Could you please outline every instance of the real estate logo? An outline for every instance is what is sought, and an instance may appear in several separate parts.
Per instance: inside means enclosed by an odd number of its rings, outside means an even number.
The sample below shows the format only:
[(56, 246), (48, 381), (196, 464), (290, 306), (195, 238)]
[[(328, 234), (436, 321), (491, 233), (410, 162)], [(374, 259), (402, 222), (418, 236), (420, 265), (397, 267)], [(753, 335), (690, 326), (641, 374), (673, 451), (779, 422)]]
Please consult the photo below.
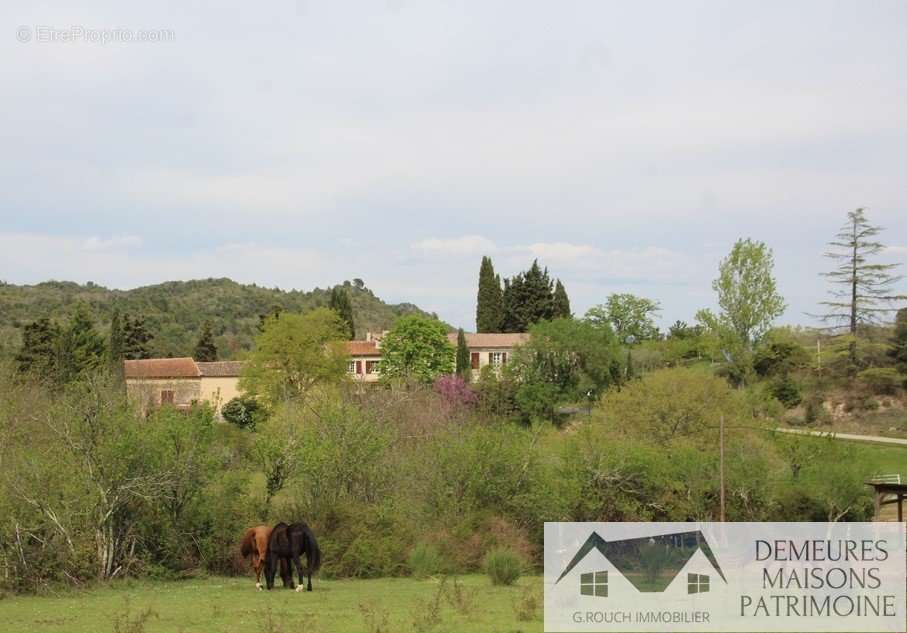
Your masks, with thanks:
[[(720, 579), (726, 583), (724, 575), (704, 535), (700, 530), (625, 539), (608, 542), (594, 530), (558, 578), (556, 584), (562, 580), (592, 552), (596, 551), (613, 564), (614, 568), (640, 592), (663, 592), (698, 551), (705, 556)], [(608, 597), (608, 569), (580, 574), (580, 595)], [(709, 592), (711, 579), (710, 574), (687, 573), (688, 594)]]
[(670, 523), (547, 523), (545, 527), (545, 631), (905, 631), (906, 540), (903, 524), (745, 523), (674, 524)]

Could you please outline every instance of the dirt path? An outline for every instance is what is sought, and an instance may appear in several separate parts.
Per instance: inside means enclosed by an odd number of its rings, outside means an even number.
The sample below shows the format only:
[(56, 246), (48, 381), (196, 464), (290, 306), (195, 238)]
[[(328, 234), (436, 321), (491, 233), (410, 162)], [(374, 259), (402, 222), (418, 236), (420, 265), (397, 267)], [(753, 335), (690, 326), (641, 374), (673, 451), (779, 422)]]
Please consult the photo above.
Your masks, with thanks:
[(886, 437), (882, 436), (849, 434), (845, 433), (812, 431), (786, 428), (776, 428), (776, 431), (786, 433), (815, 436), (821, 437), (830, 435), (837, 439), (852, 441), (867, 442), (903, 446), (907, 447), (907, 439)]

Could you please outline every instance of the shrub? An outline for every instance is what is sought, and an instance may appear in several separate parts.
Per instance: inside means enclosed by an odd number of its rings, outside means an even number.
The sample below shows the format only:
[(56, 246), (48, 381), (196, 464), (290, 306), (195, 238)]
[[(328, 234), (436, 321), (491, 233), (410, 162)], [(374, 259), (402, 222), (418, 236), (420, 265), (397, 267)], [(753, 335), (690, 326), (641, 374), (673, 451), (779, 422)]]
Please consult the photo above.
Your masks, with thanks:
[(489, 551), (484, 560), (484, 570), (491, 580), (493, 585), (513, 585), (519, 578), (522, 574), (525, 567), (525, 563), (521, 557), (514, 551), (509, 548), (503, 547), (499, 547)]
[(445, 562), (440, 552), (434, 545), (423, 543), (418, 543), (411, 551), (408, 558), (408, 566), (413, 578), (422, 579), (442, 573), (446, 568)]
[(227, 421), (241, 428), (246, 428), (254, 430), (258, 422), (260, 422), (264, 416), (264, 412), (255, 398), (239, 396), (230, 400), (222, 407), (221, 412), (222, 417)]
[(887, 368), (875, 367), (860, 372), (857, 376), (858, 380), (867, 386), (875, 394), (895, 394), (903, 379), (894, 368), (886, 367)]
[(799, 388), (796, 384), (789, 376), (785, 375), (774, 382), (771, 387), (771, 394), (787, 408), (792, 408), (798, 405), (802, 401), (802, 397)]
[(441, 396), (442, 400), (452, 407), (461, 407), (475, 404), (479, 398), (476, 393), (471, 387), (462, 377), (454, 375), (445, 375), (437, 378), (434, 383), (433, 387), (435, 392)]

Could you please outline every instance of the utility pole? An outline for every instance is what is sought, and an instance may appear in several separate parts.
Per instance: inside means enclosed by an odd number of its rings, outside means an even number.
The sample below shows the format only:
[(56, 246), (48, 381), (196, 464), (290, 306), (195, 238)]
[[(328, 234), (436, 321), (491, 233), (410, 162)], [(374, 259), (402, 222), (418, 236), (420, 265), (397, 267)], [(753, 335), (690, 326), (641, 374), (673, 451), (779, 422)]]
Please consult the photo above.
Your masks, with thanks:
[(720, 521), (725, 523), (726, 519), (725, 477), (725, 431), (724, 416), (722, 413), (720, 417), (719, 434), (719, 460), (720, 482)]

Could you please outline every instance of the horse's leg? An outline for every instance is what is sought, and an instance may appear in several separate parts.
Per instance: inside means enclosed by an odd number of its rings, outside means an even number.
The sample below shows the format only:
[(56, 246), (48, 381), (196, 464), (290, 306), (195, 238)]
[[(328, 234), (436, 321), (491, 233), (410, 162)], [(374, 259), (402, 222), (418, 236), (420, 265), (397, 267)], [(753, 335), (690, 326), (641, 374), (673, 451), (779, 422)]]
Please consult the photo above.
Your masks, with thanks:
[(274, 563), (275, 556), (271, 555), (265, 558), (265, 569), (266, 585), (268, 590), (273, 589), (274, 583), (275, 570)]
[(261, 580), (261, 576), (262, 572), (263, 562), (261, 558), (258, 554), (253, 554), (253, 569), (255, 570), (256, 578), (256, 587), (260, 592), (262, 589)]
[(284, 587), (290, 589), (294, 589), (294, 584), (291, 565), (289, 556), (281, 560), (282, 568), (281, 568), (283, 583), (284, 581)]
[[(299, 584), (296, 588), (297, 593), (298, 592), (303, 590), (303, 585), (305, 578), (304, 571), (301, 565), (300, 557), (301, 556), (297, 555), (293, 557), (293, 562), (299, 577)], [(311, 591), (311, 576), (309, 576), (309, 580), (308, 591)]]

